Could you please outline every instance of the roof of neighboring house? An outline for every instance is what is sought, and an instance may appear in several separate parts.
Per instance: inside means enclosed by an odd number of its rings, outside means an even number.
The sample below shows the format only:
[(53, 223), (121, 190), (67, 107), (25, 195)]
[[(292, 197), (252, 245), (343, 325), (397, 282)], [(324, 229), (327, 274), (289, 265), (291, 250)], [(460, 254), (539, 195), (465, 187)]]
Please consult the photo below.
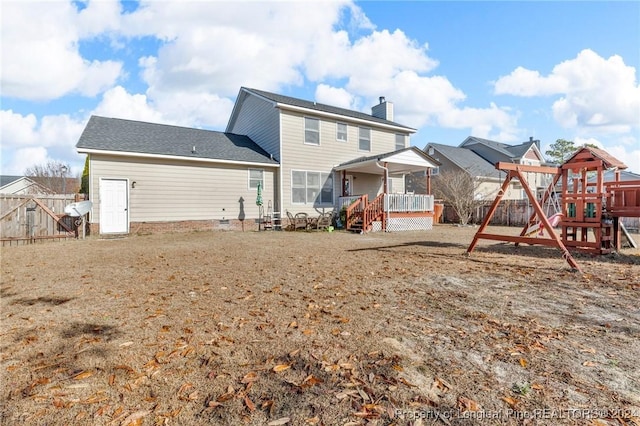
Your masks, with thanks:
[(473, 176), (478, 176), (498, 178), (503, 176), (504, 173), (496, 169), (495, 166), (468, 148), (456, 147), (448, 145), (433, 143), (429, 143), (428, 146), (431, 146), (450, 161), (460, 168), (466, 171)]
[[(540, 155), (538, 145), (539, 141), (531, 139), (518, 145), (510, 145), (499, 142), (472, 136), (468, 136), (458, 147), (471, 149), (487, 161), (493, 164), (499, 161), (503, 161), (508, 160), (512, 161), (519, 160), (534, 146)], [(474, 145), (480, 145), (489, 149), (474, 149)], [(541, 158), (542, 162), (545, 159)]]
[(273, 160), (269, 154), (248, 137), (243, 135), (160, 124), (97, 116), (92, 116), (86, 126), (76, 146), (80, 152), (91, 150), (166, 156), (172, 156), (196, 160), (215, 160), (252, 163), (263, 163), (267, 165), (278, 165), (277, 161)]
[(273, 102), (283, 104), (294, 106), (311, 110), (353, 118), (381, 124), (394, 126), (403, 128), (410, 132), (415, 132), (416, 129), (391, 121), (380, 118), (361, 112), (305, 100), (277, 94), (250, 88), (242, 87), (241, 89), (267, 99)]
[[(20, 176), (10, 176), (6, 175), (4, 176), (0, 176), (0, 193), (22, 193), (26, 191), (34, 193), (46, 193), (44, 194), (54, 193), (51, 189), (39, 182), (37, 182), (38, 178), (34, 177)], [(11, 192), (5, 192), (9, 190), (10, 188)]]
[(4, 186), (9, 184), (24, 177), (25, 176), (5, 175), (1, 175), (0, 178), (0, 187), (4, 187)]
[[(640, 180), (640, 174), (638, 174), (624, 170), (620, 170), (620, 176), (619, 181), (633, 181)], [(603, 175), (603, 182), (610, 182), (615, 180), (614, 170), (606, 170)], [(597, 177), (593, 176), (588, 178), (588, 182), (595, 182)]]

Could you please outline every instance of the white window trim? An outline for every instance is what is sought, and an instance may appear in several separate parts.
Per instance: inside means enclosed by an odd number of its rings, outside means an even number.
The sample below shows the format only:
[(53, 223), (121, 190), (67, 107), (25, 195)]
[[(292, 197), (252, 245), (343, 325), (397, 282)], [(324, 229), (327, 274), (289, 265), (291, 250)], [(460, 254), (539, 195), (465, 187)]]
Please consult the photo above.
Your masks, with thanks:
[(262, 176), (261, 180), (260, 181), (262, 184), (262, 190), (264, 190), (265, 186), (265, 176), (264, 169), (250, 168), (249, 167), (247, 176), (248, 178), (248, 189), (253, 191), (257, 191), (257, 185), (255, 188), (251, 186), (251, 181), (256, 179), (251, 179), (251, 171), (260, 171)]
[[(336, 140), (340, 142), (348, 142), (348, 124), (343, 122), (336, 122)], [(345, 137), (344, 139), (340, 139), (338, 136), (339, 133), (338, 128), (339, 125), (343, 125), (345, 126), (345, 130), (344, 135), (345, 133)]]
[[(373, 132), (371, 127), (359, 126), (358, 129), (358, 151), (365, 152), (371, 152), (372, 150), (372, 136)], [(360, 130), (363, 129), (367, 129), (369, 132), (369, 148), (368, 150), (362, 149), (360, 143), (361, 139)]]
[[(321, 144), (321, 120), (315, 117), (310, 117), (307, 116), (303, 117), (303, 130), (304, 134), (303, 139), (305, 145), (314, 146), (320, 146)], [(306, 137), (307, 128), (306, 125), (307, 119), (314, 120), (318, 121), (318, 131), (317, 129), (318, 137), (318, 144), (307, 142)], [(312, 131), (314, 130), (309, 130)]]
[[(321, 194), (323, 187), (322, 175), (331, 176), (332, 180), (331, 191), (332, 189), (332, 201), (323, 203), (316, 204), (319, 206), (329, 206), (335, 204), (335, 177), (333, 171), (328, 172), (324, 171), (312, 170), (308, 170), (292, 169), (290, 175), (291, 180), (290, 189), (290, 200), (292, 205), (316, 205), (314, 202), (309, 202), (306, 200), (308, 187), (307, 186), (307, 173), (318, 173), (320, 176), (321, 185), (319, 189)], [(293, 172), (305, 172), (305, 202), (295, 202), (293, 199)]]

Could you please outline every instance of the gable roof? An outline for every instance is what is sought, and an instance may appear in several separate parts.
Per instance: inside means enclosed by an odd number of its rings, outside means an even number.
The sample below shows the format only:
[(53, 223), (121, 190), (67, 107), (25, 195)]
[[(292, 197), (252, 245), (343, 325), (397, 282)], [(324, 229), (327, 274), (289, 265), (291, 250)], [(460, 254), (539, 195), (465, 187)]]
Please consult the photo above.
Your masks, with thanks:
[(529, 150), (533, 148), (541, 162), (544, 162), (544, 158), (539, 150), (538, 141), (531, 138), (530, 140), (517, 145), (510, 145), (499, 142), (472, 136), (468, 136), (458, 147), (470, 149), (490, 163), (494, 164), (500, 161), (504, 161), (519, 162), (526, 154)]
[(388, 120), (376, 117), (372, 115), (361, 112), (306, 100), (245, 87), (241, 87), (240, 92), (245, 92), (250, 93), (268, 100), (279, 106), (289, 106), (332, 115), (341, 116), (364, 121), (374, 124), (384, 125), (399, 128), (410, 133), (415, 133), (416, 129)]
[(19, 176), (10, 176), (6, 175), (4, 176), (0, 176), (0, 193), (17, 194), (29, 193), (48, 194), (52, 194), (56, 192), (41, 183), (37, 182), (35, 177)]
[(269, 154), (261, 148), (247, 136), (228, 133), (121, 119), (92, 116), (86, 126), (76, 146), (81, 153), (104, 152), (126, 155), (174, 157), (184, 159), (198, 161), (211, 161), (249, 163), (256, 163), (277, 166), (277, 162), (271, 158)]
[(382, 174), (383, 168), (376, 165), (382, 162), (388, 162), (387, 167), (390, 173), (394, 174), (405, 173), (409, 173), (436, 167), (440, 164), (439, 162), (428, 155), (423, 151), (416, 147), (407, 147), (395, 151), (369, 156), (357, 158), (343, 163), (333, 169), (337, 171), (344, 170), (350, 170), (365, 173), (378, 174)]
[(504, 173), (496, 169), (494, 164), (492, 164), (482, 157), (470, 149), (466, 148), (434, 143), (429, 143), (426, 147), (432, 147), (451, 162), (463, 170), (467, 171), (470, 175), (475, 176), (498, 178), (502, 177)]
[(601, 149), (588, 146), (584, 146), (576, 151), (564, 164), (570, 163), (577, 157), (582, 157), (586, 154), (602, 160), (606, 168), (616, 168), (622, 170), (628, 168), (625, 164), (611, 155), (607, 152)]
[(1, 175), (0, 178), (0, 187), (4, 187), (4, 186), (9, 184), (24, 177), (25, 176), (7, 175)]

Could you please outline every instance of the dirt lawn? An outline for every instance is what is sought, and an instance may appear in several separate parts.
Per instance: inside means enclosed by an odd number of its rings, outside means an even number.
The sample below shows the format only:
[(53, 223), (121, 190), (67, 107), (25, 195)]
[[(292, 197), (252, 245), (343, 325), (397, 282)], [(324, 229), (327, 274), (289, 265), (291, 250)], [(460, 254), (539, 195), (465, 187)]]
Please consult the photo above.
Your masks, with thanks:
[[(2, 248), (0, 348), (1, 355), (0, 424), (39, 425), (88, 424), (109, 425), (268, 425), (575, 424), (640, 425), (640, 249), (602, 257), (575, 256), (584, 273), (572, 272), (556, 249), (481, 242), (470, 258), (464, 253), (477, 229), (441, 225), (429, 232), (355, 235), (342, 232), (213, 232), (136, 236), (119, 239), (92, 239)], [(519, 233), (517, 228), (492, 228), (493, 232)]]

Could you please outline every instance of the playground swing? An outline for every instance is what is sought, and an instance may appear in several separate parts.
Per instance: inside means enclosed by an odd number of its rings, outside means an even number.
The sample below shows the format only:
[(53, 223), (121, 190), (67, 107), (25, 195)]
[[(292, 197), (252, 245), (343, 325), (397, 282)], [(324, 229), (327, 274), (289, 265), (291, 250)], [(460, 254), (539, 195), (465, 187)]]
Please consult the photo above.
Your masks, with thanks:
[[(563, 216), (555, 186), (555, 179), (552, 178), (550, 184), (549, 182), (541, 200), (544, 205), (544, 212), (548, 221), (553, 228), (558, 226)], [(540, 237), (544, 236), (544, 229), (545, 231), (544, 223), (539, 219), (533, 223), (530, 221), (529, 225), (524, 233), (524, 236), (531, 236), (535, 234)], [(528, 199), (528, 207), (531, 208), (531, 201)], [(538, 217), (535, 214), (533, 218)]]

